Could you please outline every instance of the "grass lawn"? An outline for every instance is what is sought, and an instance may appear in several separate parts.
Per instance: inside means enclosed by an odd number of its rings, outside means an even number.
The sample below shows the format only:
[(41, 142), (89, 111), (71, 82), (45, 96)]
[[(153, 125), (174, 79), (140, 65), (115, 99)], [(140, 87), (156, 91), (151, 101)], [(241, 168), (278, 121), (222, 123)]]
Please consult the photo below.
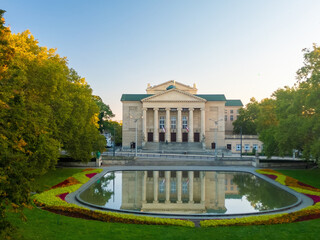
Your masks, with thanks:
[[(231, 227), (203, 228), (193, 228), (166, 226), (136, 225), (132, 224), (108, 223), (73, 218), (58, 215), (35, 208), (31, 210), (27, 209), (24, 211), (29, 221), (25, 222), (21, 221), (18, 214), (10, 213), (9, 218), (12, 223), (19, 228), (18, 231), (22, 239), (87, 239), (152, 239), (228, 239), (318, 239), (320, 234), (320, 219), (289, 224), (261, 226)], [(314, 186), (319, 187), (320, 173), (319, 169), (313, 170), (281, 170), (281, 172)], [(38, 187), (57, 184), (81, 169), (59, 169), (49, 173), (41, 178), (38, 182)], [(59, 180), (54, 176), (59, 175)]]
[(45, 190), (47, 190), (53, 186), (63, 181), (74, 174), (83, 170), (82, 168), (57, 168), (56, 170), (52, 170), (48, 172), (44, 175), (35, 179), (35, 180), (32, 184), (32, 191), (37, 192), (41, 192)]

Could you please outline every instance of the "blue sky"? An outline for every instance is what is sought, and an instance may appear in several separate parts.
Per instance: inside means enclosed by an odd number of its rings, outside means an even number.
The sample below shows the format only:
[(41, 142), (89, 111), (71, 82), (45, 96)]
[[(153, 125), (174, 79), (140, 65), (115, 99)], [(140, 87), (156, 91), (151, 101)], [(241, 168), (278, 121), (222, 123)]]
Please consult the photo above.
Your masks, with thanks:
[(244, 0), (206, 1), (172, 0), (168, 1), (152, 0), (133, 0), (129, 1), (117, 0), (87, 0), (40, 0), (0, 0), (0, 8), (7, 11), (5, 15), (6, 25), (10, 25), (12, 32), (16, 33), (29, 29), (42, 46), (56, 48), (59, 54), (68, 58), (70, 67), (74, 68), (92, 87), (94, 94), (101, 96), (104, 102), (109, 105), (116, 115), (115, 120), (121, 120), (122, 114), (120, 98), (122, 93), (144, 93), (148, 83), (155, 85), (173, 79), (188, 85), (197, 84), (199, 94), (225, 94), (228, 99), (241, 99), (245, 105), (252, 96), (259, 100), (268, 97), (276, 90), (286, 85), (291, 86), (296, 82), (296, 72), (303, 64), (302, 48), (311, 48), (313, 43), (320, 43), (320, 1), (304, 0)]

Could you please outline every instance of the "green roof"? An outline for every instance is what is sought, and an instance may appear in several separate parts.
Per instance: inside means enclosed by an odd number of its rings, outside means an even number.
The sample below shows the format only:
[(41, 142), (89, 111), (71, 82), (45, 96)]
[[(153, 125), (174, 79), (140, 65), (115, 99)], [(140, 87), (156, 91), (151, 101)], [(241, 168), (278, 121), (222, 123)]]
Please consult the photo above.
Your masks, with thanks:
[(242, 100), (227, 100), (225, 106), (243, 106), (242, 102), (240, 101)]
[[(143, 99), (151, 96), (155, 94), (123, 94), (121, 98), (121, 101), (140, 101)], [(222, 94), (197, 94), (193, 96), (196, 96), (202, 98), (208, 101), (227, 101), (224, 95)], [(236, 100), (238, 101), (242, 104), (240, 100)], [(232, 99), (231, 101), (233, 101)]]
[(227, 210), (228, 209), (207, 209), (207, 213), (225, 213)]
[(208, 101), (226, 101), (225, 95), (223, 94), (196, 94), (195, 96), (205, 99)]
[(152, 96), (154, 94), (123, 94), (121, 98), (121, 101), (140, 101), (145, 98)]
[(225, 198), (228, 199), (241, 199), (242, 197), (242, 195), (236, 194), (225, 194)]

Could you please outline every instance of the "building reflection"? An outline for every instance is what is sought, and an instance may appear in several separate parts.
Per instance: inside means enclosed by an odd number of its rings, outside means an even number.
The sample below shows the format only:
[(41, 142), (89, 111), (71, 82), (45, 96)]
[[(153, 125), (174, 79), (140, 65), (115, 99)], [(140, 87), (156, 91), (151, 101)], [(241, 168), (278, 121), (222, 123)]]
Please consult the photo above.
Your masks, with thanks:
[(200, 214), (198, 213), (222, 213), (226, 212), (225, 202), (226, 198), (239, 198), (237, 185), (233, 184), (233, 174), (229, 174), (224, 172), (192, 171), (124, 171), (122, 174), (122, 200), (121, 209), (143, 211), (148, 212), (171, 213)]

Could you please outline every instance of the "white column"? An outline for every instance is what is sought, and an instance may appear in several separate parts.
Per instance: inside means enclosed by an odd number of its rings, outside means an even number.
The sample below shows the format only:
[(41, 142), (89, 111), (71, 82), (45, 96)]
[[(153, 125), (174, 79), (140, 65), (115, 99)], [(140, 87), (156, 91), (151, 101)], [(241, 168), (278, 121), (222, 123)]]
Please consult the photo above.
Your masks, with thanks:
[(165, 136), (165, 140), (169, 142), (171, 141), (170, 138), (171, 137), (170, 134), (171, 136), (170, 125), (171, 125), (170, 118), (170, 108), (166, 108), (166, 129)]
[(182, 142), (182, 123), (181, 114), (182, 108), (177, 108), (177, 112), (178, 110), (177, 115), (177, 137), (176, 135), (177, 139), (176, 138), (177, 142)]
[(203, 171), (200, 172), (201, 188), (201, 203), (204, 204), (205, 202), (205, 172)]
[(170, 171), (165, 171), (165, 175), (166, 189), (165, 191), (166, 197), (165, 203), (170, 203)]
[(193, 114), (194, 108), (189, 108), (189, 129), (188, 138), (188, 142), (194, 142), (194, 138), (193, 123)]
[(145, 203), (146, 203), (146, 187), (147, 175), (147, 171), (144, 171), (143, 174), (142, 189), (142, 204)]
[(189, 185), (189, 203), (194, 203), (193, 198), (193, 188), (194, 172), (192, 171), (188, 171)]
[(158, 108), (154, 108), (154, 125), (153, 140), (155, 142), (159, 142), (159, 137), (158, 122), (159, 122), (158, 115)]
[(200, 141), (204, 140), (203, 139), (204, 136), (205, 138), (205, 109), (203, 108), (201, 108), (201, 122), (200, 120), (201, 124), (201, 129), (200, 134), (201, 132)]
[(177, 203), (182, 203), (181, 197), (182, 195), (182, 171), (178, 171), (176, 172), (177, 184)]
[(143, 108), (143, 128), (142, 126), (143, 132), (143, 142), (147, 142), (148, 141), (147, 136), (147, 108)]
[(158, 196), (159, 180), (159, 171), (153, 171), (153, 175), (154, 187), (154, 198), (153, 203), (158, 203)]

